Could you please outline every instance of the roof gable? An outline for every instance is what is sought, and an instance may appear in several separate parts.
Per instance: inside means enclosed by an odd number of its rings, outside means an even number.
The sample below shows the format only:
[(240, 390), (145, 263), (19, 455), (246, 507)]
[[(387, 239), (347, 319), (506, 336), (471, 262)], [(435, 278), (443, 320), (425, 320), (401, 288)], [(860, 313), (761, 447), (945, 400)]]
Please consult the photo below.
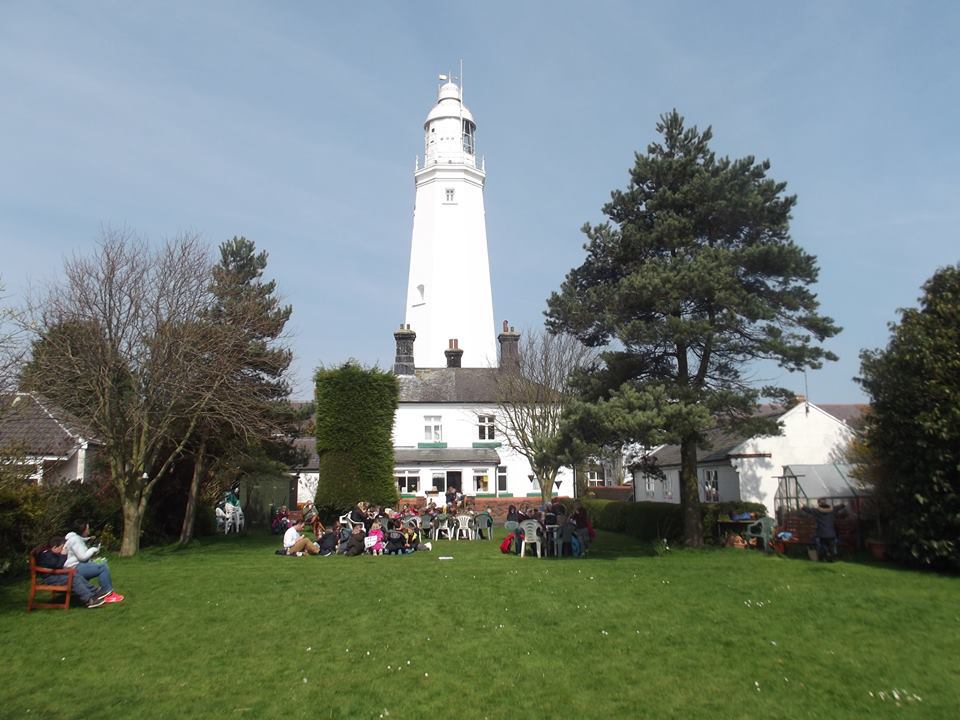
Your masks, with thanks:
[(87, 425), (74, 415), (37, 393), (19, 392), (4, 399), (0, 413), (0, 448), (16, 448), (31, 454), (65, 456), (84, 442), (100, 444)]

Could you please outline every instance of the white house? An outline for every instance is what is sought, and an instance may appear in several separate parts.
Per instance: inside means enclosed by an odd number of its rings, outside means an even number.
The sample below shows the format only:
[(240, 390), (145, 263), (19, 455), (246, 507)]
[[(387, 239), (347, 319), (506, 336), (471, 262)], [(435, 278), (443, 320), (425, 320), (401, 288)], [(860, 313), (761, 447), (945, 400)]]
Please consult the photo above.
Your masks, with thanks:
[[(791, 409), (772, 412), (782, 426), (781, 435), (747, 437), (718, 432), (712, 433), (710, 449), (698, 449), (698, 476), (701, 502), (745, 501), (763, 503), (772, 517), (775, 511), (775, 497), (782, 468), (789, 465), (815, 465), (841, 462), (846, 448), (854, 433), (853, 423), (858, 406), (831, 405), (826, 407), (836, 410), (836, 415), (808, 402), (801, 402)], [(638, 472), (634, 475), (636, 501), (679, 502), (680, 447), (675, 445), (666, 445), (653, 452), (652, 457), (664, 474), (664, 479)]]
[(67, 482), (83, 482), (91, 478), (93, 458), (102, 444), (88, 427), (75, 416), (37, 393), (17, 392), (0, 401), (0, 450), (17, 453), (30, 469), (29, 478), (39, 484), (49, 485)]
[[(504, 425), (498, 421), (498, 379), (500, 368), (463, 368), (456, 365), (458, 358), (456, 349), (448, 349), (448, 367), (419, 369), (404, 361), (410, 357), (409, 346), (414, 340), (412, 331), (402, 329), (397, 332), (398, 358), (395, 368), (400, 387), (400, 399), (393, 430), (395, 476), (401, 496), (405, 498), (421, 497), (442, 499), (447, 487), (451, 486), (479, 500), (498, 498), (540, 498), (541, 494), (527, 459), (507, 446), (498, 429)], [(499, 337), (503, 362), (508, 365), (516, 359), (518, 334), (507, 329)], [(573, 495), (573, 473), (563, 468), (557, 478), (554, 495)]]

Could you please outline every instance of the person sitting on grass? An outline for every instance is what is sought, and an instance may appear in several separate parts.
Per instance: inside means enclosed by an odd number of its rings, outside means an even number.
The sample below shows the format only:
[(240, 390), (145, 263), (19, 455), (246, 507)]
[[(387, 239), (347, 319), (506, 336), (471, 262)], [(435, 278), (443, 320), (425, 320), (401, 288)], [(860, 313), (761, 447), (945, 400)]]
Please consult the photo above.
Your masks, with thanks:
[[(64, 547), (66, 541), (64, 537), (60, 536), (51, 539), (47, 545), (34, 549), (33, 554), (37, 565), (42, 568), (54, 570), (63, 569), (67, 558)], [(93, 586), (78, 572), (73, 575), (72, 592), (89, 608), (99, 607), (106, 603), (104, 599), (109, 593)], [(43, 584), (54, 585), (65, 585), (67, 581), (67, 576), (59, 574), (43, 574)]]
[(339, 522), (336, 522), (331, 530), (322, 533), (318, 539), (317, 543), (319, 547), (321, 556), (329, 556), (336, 553), (340, 537), (340, 532)]
[(383, 555), (385, 547), (383, 530), (379, 521), (375, 520), (372, 524), (365, 540), (365, 548), (373, 555)]
[(113, 591), (111, 574), (106, 560), (101, 559), (97, 562), (91, 562), (91, 558), (101, 550), (100, 544), (91, 548), (87, 546), (87, 541), (91, 539), (89, 524), (86, 520), (77, 520), (74, 525), (77, 531), (66, 533), (64, 547), (67, 558), (64, 564), (65, 568), (77, 567), (77, 573), (87, 580), (97, 579), (102, 592), (105, 592), (104, 601), (108, 603), (121, 602), (125, 597)]
[(300, 519), (295, 521), (293, 525), (287, 529), (284, 535), (283, 544), (287, 555), (291, 555), (302, 556), (304, 552), (313, 555), (319, 554), (320, 550), (319, 546), (305, 537), (301, 535), (304, 525), (304, 521)]
[(398, 520), (391, 520), (388, 525), (388, 529), (386, 534), (385, 553), (388, 555), (397, 555), (404, 554), (406, 544), (403, 532), (400, 528)]
[(365, 535), (362, 525), (354, 525), (350, 536), (346, 543), (344, 554), (348, 556), (355, 556), (363, 554), (365, 549), (364, 545)]

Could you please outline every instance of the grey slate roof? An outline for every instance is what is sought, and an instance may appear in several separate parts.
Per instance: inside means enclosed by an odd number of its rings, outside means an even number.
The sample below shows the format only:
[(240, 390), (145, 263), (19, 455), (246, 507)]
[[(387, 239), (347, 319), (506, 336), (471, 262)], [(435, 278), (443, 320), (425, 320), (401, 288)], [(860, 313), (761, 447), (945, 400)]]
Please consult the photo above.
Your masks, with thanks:
[(498, 379), (500, 370), (496, 368), (432, 368), (416, 370), (415, 375), (397, 375), (400, 388), (399, 401), (411, 403), (452, 403), (471, 402), (496, 403), (498, 395)]
[[(710, 448), (697, 448), (697, 463), (724, 462), (732, 450), (752, 437), (745, 433), (738, 433), (715, 429), (707, 434)], [(650, 456), (656, 460), (658, 467), (680, 466), (681, 462), (680, 445), (665, 445)], [(768, 406), (763, 406), (758, 410), (758, 415), (775, 418), (784, 414), (785, 410)]]
[(397, 466), (406, 465), (429, 464), (500, 465), (500, 458), (495, 449), (491, 448), (424, 448), (412, 449), (394, 448), (394, 461)]
[(75, 416), (37, 393), (17, 393), (0, 399), (0, 448), (21, 450), (29, 454), (62, 456), (69, 455), (83, 440), (95, 444), (102, 444), (85, 423)]
[(293, 442), (295, 448), (305, 454), (306, 458), (306, 463), (296, 468), (300, 471), (309, 472), (316, 472), (319, 468), (319, 458), (316, 446), (316, 438), (311, 436), (297, 437)]
[(854, 429), (860, 429), (863, 424), (864, 415), (870, 405), (862, 404), (819, 404), (818, 402), (817, 407)]

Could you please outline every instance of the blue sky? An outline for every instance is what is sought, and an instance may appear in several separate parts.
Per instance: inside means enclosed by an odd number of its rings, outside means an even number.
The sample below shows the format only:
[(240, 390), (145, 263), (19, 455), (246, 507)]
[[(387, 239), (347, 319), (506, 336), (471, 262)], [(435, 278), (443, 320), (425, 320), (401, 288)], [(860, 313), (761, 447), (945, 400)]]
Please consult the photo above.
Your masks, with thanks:
[[(102, 226), (129, 227), (156, 242), (184, 231), (198, 232), (212, 245), (242, 233), (270, 254), (268, 271), (292, 306), (298, 397), (309, 397), (312, 369), (353, 359), (391, 366), (394, 328), (402, 321), (412, 217), (414, 157), (422, 150), (422, 121), (436, 99), (437, 75), (464, 61), (465, 100), (478, 121), (478, 151), (487, 161), (486, 217), (496, 318), (522, 328), (540, 325), (546, 297), (583, 258), (581, 224), (598, 221), (611, 189), (625, 186), (634, 151), (646, 149), (659, 114), (676, 107), (692, 125), (713, 125), (717, 153), (771, 159), (773, 175), (799, 196), (791, 228), (796, 242), (819, 257), (821, 305), (845, 330), (827, 345), (842, 359), (807, 377), (813, 402), (863, 401), (855, 382), (860, 348), (885, 345), (896, 308), (915, 304), (922, 284), (939, 266), (959, 262), (960, 69), (960, 4), (944, 2), (518, 2), (138, 2), (4, 2), (0, 7), (0, 273), (11, 304), (29, 287), (57, 277), (64, 257), (92, 249)], [(803, 377), (772, 370), (757, 378), (803, 392)]]

